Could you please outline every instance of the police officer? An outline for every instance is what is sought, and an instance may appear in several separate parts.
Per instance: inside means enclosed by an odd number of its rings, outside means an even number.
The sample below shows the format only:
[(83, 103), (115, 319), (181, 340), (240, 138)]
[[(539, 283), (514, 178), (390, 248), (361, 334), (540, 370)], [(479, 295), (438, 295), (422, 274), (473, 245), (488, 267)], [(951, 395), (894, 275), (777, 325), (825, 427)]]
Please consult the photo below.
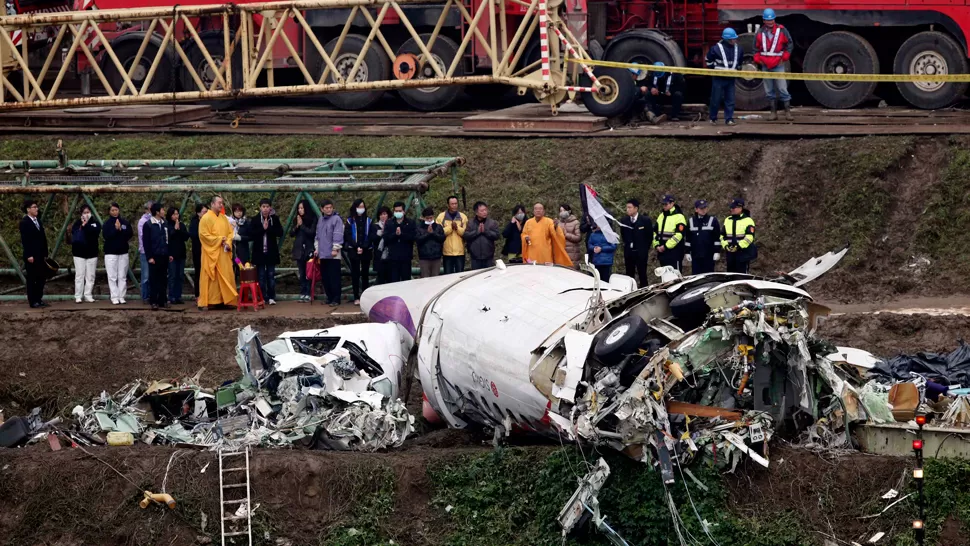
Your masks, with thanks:
[(672, 266), (681, 272), (686, 245), (685, 237), (686, 225), (686, 219), (677, 205), (674, 196), (667, 194), (662, 199), (662, 212), (658, 215), (654, 241), (658, 260), (662, 266)]
[(686, 247), (688, 253), (685, 257), (688, 262), (692, 264), (692, 275), (714, 272), (716, 263), (720, 258), (721, 244), (720, 237), (720, 226), (716, 217), (708, 214), (708, 201), (698, 199), (695, 203), (695, 213), (689, 220)]
[(641, 87), (641, 91), (644, 95), (648, 107), (647, 118), (651, 123), (658, 124), (668, 118), (662, 113), (663, 105), (668, 102), (671, 106), (671, 114), (669, 120), (679, 122), (686, 84), (683, 75), (663, 72), (664, 62), (654, 62), (655, 69), (647, 73), (646, 86)]
[[(706, 59), (707, 67), (716, 70), (739, 70), (744, 56), (742, 48), (737, 42), (738, 36), (735, 30), (727, 27), (722, 33), (722, 40), (709, 49)], [(726, 122), (730, 126), (735, 125), (734, 119), (735, 95), (735, 78), (715, 76), (712, 79), (712, 87), (710, 107), (710, 123), (716, 126), (719, 108), (723, 102)]]
[(739, 197), (730, 202), (730, 215), (725, 220), (721, 232), (721, 245), (726, 252), (728, 272), (743, 273), (748, 273), (750, 262), (757, 258), (757, 248), (755, 242), (755, 223), (745, 205), (745, 201)]

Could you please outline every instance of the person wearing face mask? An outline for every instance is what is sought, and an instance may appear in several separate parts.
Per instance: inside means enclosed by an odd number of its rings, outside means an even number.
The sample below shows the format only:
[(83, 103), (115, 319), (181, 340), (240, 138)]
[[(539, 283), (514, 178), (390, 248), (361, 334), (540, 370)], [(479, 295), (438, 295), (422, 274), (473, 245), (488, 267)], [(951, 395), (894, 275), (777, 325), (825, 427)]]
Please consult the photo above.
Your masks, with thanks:
[(559, 216), (556, 223), (564, 231), (566, 252), (572, 262), (574, 267), (578, 268), (583, 261), (582, 235), (580, 229), (580, 222), (572, 213), (570, 204), (561, 204), (559, 210)]
[(102, 234), (105, 259), (111, 302), (116, 305), (126, 303), (125, 299), (127, 287), (127, 278), (129, 263), (129, 242), (133, 235), (133, 230), (128, 221), (120, 217), (120, 206), (116, 203), (111, 203), (109, 210), (109, 217), (103, 225)]
[(372, 247), (370, 236), (372, 221), (366, 214), (366, 205), (362, 199), (356, 199), (351, 206), (344, 233), (344, 245), (343, 250), (350, 266), (350, 272), (355, 306), (360, 304), (360, 294), (369, 287), (369, 272), (372, 255)]
[(89, 303), (94, 302), (93, 295), (93, 289), (99, 253), (99, 239), (101, 228), (97, 219), (93, 218), (91, 208), (87, 205), (83, 205), (80, 210), (80, 218), (74, 222), (71, 230), (72, 252), (75, 269), (75, 302), (80, 303), (84, 301)]
[(458, 196), (450, 196), (447, 201), (447, 210), (438, 215), (436, 221), (443, 226), (446, 237), (443, 253), (444, 274), (456, 273), (464, 271), (465, 259), (465, 247), (463, 237), (465, 233), (468, 220), (466, 215), (458, 210), (459, 205)]
[(526, 211), (525, 206), (521, 204), (517, 204), (512, 211), (512, 217), (510, 221), (503, 230), (502, 236), (505, 240), (502, 251), (502, 254), (506, 257), (507, 263), (522, 263), (522, 239), (521, 235), (526, 219)]
[[(250, 263), (251, 259), (250, 237), (248, 231), (248, 224), (249, 220), (246, 216), (246, 208), (242, 205), (237, 203), (232, 205), (232, 215), (228, 219), (234, 230), (232, 248), (233, 246), (234, 257), (244, 264)], [(234, 263), (234, 270), (238, 272), (238, 266)]]
[(383, 238), (385, 227), (391, 217), (391, 211), (387, 206), (383, 206), (378, 209), (378, 221), (372, 224), (369, 237), (371, 242), (371, 246), (374, 250), (373, 257), (373, 266), (376, 276), (376, 284), (384, 284), (389, 282), (390, 276), (388, 266), (388, 250)]
[(335, 211), (334, 203), (328, 199), (323, 201), (322, 208), (323, 216), (318, 220), (317, 224), (314, 256), (319, 257), (320, 261), (323, 285), (327, 299), (327, 304), (334, 308), (340, 304), (341, 278), (341, 266), (340, 253), (344, 243), (343, 221)]
[(420, 277), (424, 278), (438, 276), (440, 272), (442, 261), (443, 245), (445, 238), (443, 227), (434, 221), (434, 211), (430, 206), (422, 211), (423, 222), (417, 225), (416, 237), (419, 261)]
[(314, 241), (316, 233), (317, 216), (310, 206), (309, 201), (303, 200), (298, 203), (296, 218), (290, 233), (294, 240), (291, 257), (297, 265), (298, 277), (300, 284), (300, 302), (310, 302), (310, 283), (307, 276), (307, 262), (312, 258), (314, 249)]
[(471, 269), (474, 270), (487, 268), (495, 266), (495, 241), (499, 239), (498, 223), (488, 217), (488, 207), (486, 203), (479, 201), (473, 207), (475, 215), (468, 224), (464, 237), (471, 259)]
[(411, 279), (411, 264), (413, 257), (413, 250), (416, 228), (413, 222), (404, 216), (405, 204), (399, 201), (394, 204), (393, 211), (393, 219), (386, 224), (383, 231), (383, 240), (388, 251), (387, 259), (390, 278), (390, 282), (406, 281)]

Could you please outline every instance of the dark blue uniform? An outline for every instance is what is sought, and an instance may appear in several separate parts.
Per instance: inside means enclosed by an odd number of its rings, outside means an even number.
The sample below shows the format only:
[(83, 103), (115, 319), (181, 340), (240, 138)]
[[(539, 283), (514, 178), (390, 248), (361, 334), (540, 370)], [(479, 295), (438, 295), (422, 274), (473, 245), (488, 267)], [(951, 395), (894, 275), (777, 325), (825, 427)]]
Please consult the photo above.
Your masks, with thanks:
[(687, 252), (691, 255), (692, 271), (694, 275), (713, 272), (715, 268), (714, 254), (720, 253), (721, 249), (720, 234), (720, 225), (716, 217), (709, 215), (702, 216), (695, 214), (689, 219), (688, 224)]
[[(714, 76), (712, 80), (712, 88), (710, 108), (710, 120), (716, 123), (718, 116), (718, 110), (723, 102), (726, 123), (733, 121), (735, 102), (735, 78)], [(707, 67), (716, 70), (740, 70), (743, 59), (743, 50), (740, 45), (731, 45), (728, 40), (723, 40), (709, 49), (706, 59)]]

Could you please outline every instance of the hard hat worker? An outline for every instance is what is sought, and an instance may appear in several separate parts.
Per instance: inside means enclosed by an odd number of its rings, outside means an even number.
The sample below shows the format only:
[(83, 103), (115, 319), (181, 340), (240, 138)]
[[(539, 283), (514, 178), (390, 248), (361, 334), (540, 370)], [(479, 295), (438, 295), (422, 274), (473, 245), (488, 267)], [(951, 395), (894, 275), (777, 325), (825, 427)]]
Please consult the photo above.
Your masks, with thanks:
[[(743, 49), (737, 42), (738, 36), (734, 28), (726, 28), (722, 33), (722, 40), (709, 49), (706, 59), (707, 67), (716, 70), (739, 70), (743, 59)], [(734, 119), (735, 95), (735, 77), (729, 77), (713, 76), (712, 81), (712, 87), (710, 107), (710, 123), (716, 126), (719, 107), (723, 104), (726, 124), (730, 126), (735, 125)]]
[(686, 247), (687, 254), (685, 257), (688, 262), (692, 264), (692, 275), (715, 272), (715, 263), (720, 259), (721, 246), (720, 235), (720, 226), (717, 218), (708, 213), (709, 207), (708, 202), (702, 199), (694, 202), (695, 214), (689, 218)]
[(729, 206), (731, 214), (725, 219), (721, 232), (721, 245), (726, 254), (728, 272), (743, 273), (748, 273), (750, 262), (757, 258), (757, 248), (755, 242), (755, 234), (756, 230), (755, 223), (745, 205), (744, 199), (736, 198), (731, 201)]
[(655, 68), (647, 73), (640, 90), (648, 108), (646, 115), (648, 120), (654, 124), (662, 123), (667, 117), (662, 112), (664, 105), (669, 103), (671, 107), (671, 114), (669, 120), (674, 121), (679, 121), (686, 84), (683, 75), (670, 73), (664, 70), (665, 64), (659, 61), (654, 63)]
[(657, 218), (655, 235), (653, 244), (657, 252), (657, 257), (661, 266), (672, 266), (681, 272), (686, 246), (686, 227), (687, 221), (681, 210), (677, 205), (674, 196), (667, 194), (661, 199), (662, 211)]
[[(781, 73), (785, 72), (785, 63), (790, 57), (793, 46), (793, 41), (790, 34), (786, 28), (776, 22), (776, 15), (773, 9), (768, 8), (763, 11), (763, 24), (756, 36), (754, 62), (761, 67), (762, 71)], [(781, 101), (784, 107), (786, 120), (793, 121), (790, 104), (791, 98), (787, 88), (787, 79), (764, 79), (764, 86), (767, 98), (770, 104), (770, 114), (767, 120), (772, 121), (777, 120), (777, 100)]]

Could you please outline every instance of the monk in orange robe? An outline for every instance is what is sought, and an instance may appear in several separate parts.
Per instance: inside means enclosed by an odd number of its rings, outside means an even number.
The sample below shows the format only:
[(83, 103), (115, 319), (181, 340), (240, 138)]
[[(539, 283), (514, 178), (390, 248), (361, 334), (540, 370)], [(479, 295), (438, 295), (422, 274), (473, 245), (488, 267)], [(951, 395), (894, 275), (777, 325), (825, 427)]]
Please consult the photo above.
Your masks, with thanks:
[(199, 222), (199, 236), (201, 243), (201, 268), (199, 276), (199, 296), (197, 304), (200, 309), (204, 310), (213, 305), (222, 305), (235, 306), (237, 302), (237, 293), (235, 283), (235, 277), (232, 265), (232, 244), (234, 231), (224, 213), (224, 202), (220, 196), (214, 196), (208, 209)]
[(534, 207), (534, 217), (528, 220), (525, 224), (521, 235), (522, 239), (523, 259), (524, 263), (555, 264), (572, 268), (573, 264), (565, 250), (565, 234), (561, 227), (556, 226), (554, 222), (545, 216), (544, 206), (538, 202)]

